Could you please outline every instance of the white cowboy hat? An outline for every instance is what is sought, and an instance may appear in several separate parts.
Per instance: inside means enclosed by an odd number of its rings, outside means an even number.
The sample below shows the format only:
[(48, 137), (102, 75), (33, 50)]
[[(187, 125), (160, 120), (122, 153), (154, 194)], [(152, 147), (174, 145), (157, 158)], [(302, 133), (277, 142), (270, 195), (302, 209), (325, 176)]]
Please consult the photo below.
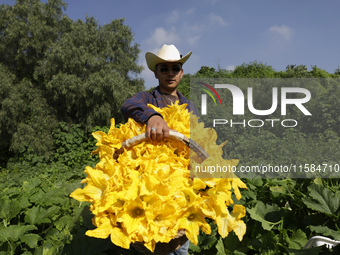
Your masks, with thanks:
[(183, 57), (180, 54), (178, 50), (173, 44), (169, 45), (164, 44), (157, 54), (157, 55), (151, 52), (147, 52), (145, 56), (146, 60), (148, 66), (151, 71), (155, 71), (155, 68), (157, 64), (167, 62), (178, 62), (182, 64), (183, 65), (191, 55), (192, 53), (191, 51), (188, 53)]

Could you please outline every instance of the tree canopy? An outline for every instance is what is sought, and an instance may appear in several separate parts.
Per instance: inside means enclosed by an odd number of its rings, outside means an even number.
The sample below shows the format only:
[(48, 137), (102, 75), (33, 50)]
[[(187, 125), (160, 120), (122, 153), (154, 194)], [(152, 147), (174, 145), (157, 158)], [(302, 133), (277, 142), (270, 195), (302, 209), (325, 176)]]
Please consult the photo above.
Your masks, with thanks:
[(340, 66), (335, 70), (333, 74), (329, 73), (326, 71), (317, 67), (316, 65), (312, 66), (312, 70), (310, 71), (307, 70), (307, 66), (303, 65), (287, 65), (286, 70), (284, 71), (276, 71), (272, 66), (265, 64), (261, 62), (254, 61), (249, 63), (244, 63), (240, 66), (236, 66), (233, 71), (219, 68), (218, 69), (212, 68), (214, 67), (203, 66), (194, 74), (185, 74), (182, 79), (180, 83), (178, 88), (181, 93), (185, 96), (190, 99), (190, 78), (340, 78)]
[(19, 153), (31, 150), (35, 152), (46, 153), (52, 149), (53, 143), (51, 136), (51, 132), (58, 122), (65, 122), (69, 124), (81, 124), (85, 129), (89, 130), (95, 126), (108, 125), (111, 118), (115, 118), (117, 122), (123, 120), (120, 112), (120, 108), (125, 99), (144, 89), (144, 82), (138, 76), (143, 68), (136, 64), (140, 50), (138, 44), (134, 43), (133, 35), (130, 27), (126, 26), (123, 19), (115, 19), (108, 24), (100, 25), (95, 18), (86, 16), (85, 21), (79, 20), (73, 21), (62, 12), (66, 9), (67, 4), (60, 0), (50, 0), (46, 3), (42, 3), (38, 0), (18, 0), (13, 6), (5, 5), (0, 5), (0, 130), (1, 150), (9, 149)]

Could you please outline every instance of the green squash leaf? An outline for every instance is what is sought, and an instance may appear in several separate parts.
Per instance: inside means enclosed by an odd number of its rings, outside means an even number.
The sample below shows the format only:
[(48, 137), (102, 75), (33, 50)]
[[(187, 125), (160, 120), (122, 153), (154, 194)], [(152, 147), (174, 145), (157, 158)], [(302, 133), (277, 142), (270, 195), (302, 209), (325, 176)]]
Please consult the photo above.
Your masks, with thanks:
[(251, 218), (257, 221), (261, 222), (262, 226), (265, 230), (270, 230), (272, 229), (274, 225), (278, 224), (281, 220), (282, 212), (280, 208), (276, 205), (266, 205), (262, 202), (261, 201), (257, 203), (255, 207), (251, 208), (246, 208), (249, 213)]
[(340, 232), (335, 230), (333, 230), (325, 226), (311, 226), (309, 227), (311, 231), (315, 231), (315, 232), (324, 236), (327, 236), (333, 238), (337, 240), (340, 240)]
[(19, 213), (21, 209), (21, 206), (19, 202), (15, 199), (9, 199), (7, 196), (0, 199), (0, 219), (4, 218), (2, 219), (10, 220), (16, 217)]
[(25, 222), (32, 224), (50, 223), (51, 222), (49, 218), (56, 214), (60, 209), (58, 206), (53, 206), (47, 209), (47, 210), (43, 208), (37, 206), (27, 210), (25, 213)]
[(217, 254), (218, 255), (225, 255), (226, 253), (225, 254), (224, 244), (222, 238), (220, 237), (216, 244)]
[(55, 223), (56, 228), (61, 231), (62, 229), (71, 224), (74, 219), (74, 218), (69, 215), (66, 215), (62, 217)]
[(32, 230), (36, 230), (37, 228), (36, 226), (32, 225), (21, 225), (23, 226), (17, 225), (10, 225), (10, 226), (0, 229), (0, 241), (3, 242), (10, 240), (16, 241), (20, 238), (26, 233)]
[(308, 241), (306, 234), (300, 229), (297, 230), (297, 231), (293, 233), (292, 237), (290, 238), (288, 242), (289, 242), (289, 246), (287, 247), (294, 249), (299, 249), (303, 248)]
[(320, 185), (312, 184), (308, 186), (309, 196), (307, 196), (303, 198), (302, 199), (306, 206), (313, 210), (332, 216), (336, 213), (339, 207), (340, 196), (339, 192), (334, 194), (331, 190), (324, 187)]
[(24, 236), (20, 237), (20, 239), (21, 241), (26, 243), (30, 248), (34, 248), (37, 247), (38, 243), (38, 241), (42, 238), (39, 235), (35, 234), (25, 234)]

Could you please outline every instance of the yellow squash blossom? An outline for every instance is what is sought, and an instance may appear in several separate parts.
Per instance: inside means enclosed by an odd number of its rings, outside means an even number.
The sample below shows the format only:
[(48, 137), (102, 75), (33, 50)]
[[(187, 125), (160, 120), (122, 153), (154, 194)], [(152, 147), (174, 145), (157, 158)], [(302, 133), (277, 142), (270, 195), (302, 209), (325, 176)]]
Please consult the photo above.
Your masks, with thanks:
[(199, 243), (198, 242), (199, 229), (201, 228), (203, 232), (207, 233), (205, 234), (210, 234), (211, 230), (210, 226), (206, 221), (204, 217), (205, 216), (199, 205), (200, 204), (194, 204), (187, 209), (179, 219), (179, 229), (185, 229), (186, 233), (186, 235), (191, 242), (195, 244)]
[[(245, 216), (246, 211), (243, 205), (233, 205), (232, 194), (238, 199), (242, 198), (240, 188), (246, 188), (245, 184), (231, 172), (222, 173), (214, 173), (206, 172), (202, 175), (195, 173), (195, 169), (216, 165), (236, 167), (238, 160), (226, 160), (222, 158), (222, 147), (225, 143), (216, 145), (217, 134), (213, 129), (204, 128), (204, 124), (199, 122), (197, 117), (188, 112), (185, 105), (176, 104), (160, 109), (152, 105), (148, 105), (161, 114), (170, 127), (190, 138), (191, 133), (193, 138), (210, 156), (204, 162), (183, 143), (175, 139), (154, 143), (147, 140), (135, 145), (131, 148), (122, 148), (122, 142), (132, 137), (146, 132), (146, 126), (129, 119), (127, 123), (116, 128), (114, 119), (111, 120), (111, 127), (107, 134), (101, 131), (93, 133), (99, 147), (91, 154), (99, 154), (100, 161), (94, 168), (86, 167), (85, 172), (88, 176), (81, 182), (86, 184), (85, 188), (75, 190), (70, 196), (78, 200), (91, 202), (91, 210), (94, 215), (93, 222), (97, 229), (87, 231), (86, 235), (98, 238), (110, 238), (115, 245), (128, 249), (131, 243), (142, 242), (149, 250), (154, 251), (156, 243), (160, 242), (167, 243), (176, 236), (178, 231), (185, 230), (186, 235), (195, 246), (198, 242), (199, 228), (207, 234), (211, 233), (210, 225), (204, 219), (209, 218), (215, 220), (219, 233), (223, 237), (233, 230), (241, 241), (246, 230), (246, 226), (241, 218)], [(228, 212), (232, 205), (234, 210)], [(195, 176), (201, 178), (189, 178)]]

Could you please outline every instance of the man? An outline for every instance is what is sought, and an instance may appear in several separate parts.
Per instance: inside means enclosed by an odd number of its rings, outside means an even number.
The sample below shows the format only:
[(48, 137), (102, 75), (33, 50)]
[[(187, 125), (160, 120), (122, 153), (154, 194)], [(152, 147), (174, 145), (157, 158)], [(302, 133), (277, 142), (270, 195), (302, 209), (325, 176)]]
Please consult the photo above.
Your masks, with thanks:
[(183, 57), (180, 54), (177, 48), (173, 45), (164, 45), (160, 50), (157, 55), (148, 51), (145, 56), (147, 64), (150, 70), (154, 72), (155, 78), (158, 79), (159, 84), (156, 89), (151, 92), (140, 92), (125, 101), (121, 109), (121, 111), (125, 119), (132, 118), (138, 122), (147, 124), (147, 135), (151, 141), (160, 141), (169, 137), (169, 127), (160, 114), (146, 105), (148, 104), (152, 104), (160, 108), (165, 107), (178, 100), (180, 104), (188, 103), (187, 109), (197, 115), (198, 115), (196, 107), (176, 89), (183, 75), (182, 65), (188, 60), (192, 53), (191, 51)]
[[(164, 45), (160, 50), (157, 55), (148, 51), (146, 54), (146, 61), (150, 70), (154, 72), (155, 78), (158, 79), (159, 85), (151, 92), (140, 92), (125, 101), (121, 109), (121, 111), (125, 119), (132, 118), (136, 121), (147, 124), (147, 135), (151, 141), (160, 141), (169, 137), (169, 127), (160, 114), (146, 105), (148, 104), (152, 104), (160, 108), (165, 107), (178, 100), (179, 100), (179, 104), (187, 103), (187, 109), (198, 116), (197, 108), (185, 97), (176, 89), (183, 75), (183, 71), (182, 66), (192, 54), (191, 51), (183, 57), (180, 54), (177, 48), (173, 45)], [(189, 240), (175, 251), (168, 255), (183, 255), (188, 254)]]

